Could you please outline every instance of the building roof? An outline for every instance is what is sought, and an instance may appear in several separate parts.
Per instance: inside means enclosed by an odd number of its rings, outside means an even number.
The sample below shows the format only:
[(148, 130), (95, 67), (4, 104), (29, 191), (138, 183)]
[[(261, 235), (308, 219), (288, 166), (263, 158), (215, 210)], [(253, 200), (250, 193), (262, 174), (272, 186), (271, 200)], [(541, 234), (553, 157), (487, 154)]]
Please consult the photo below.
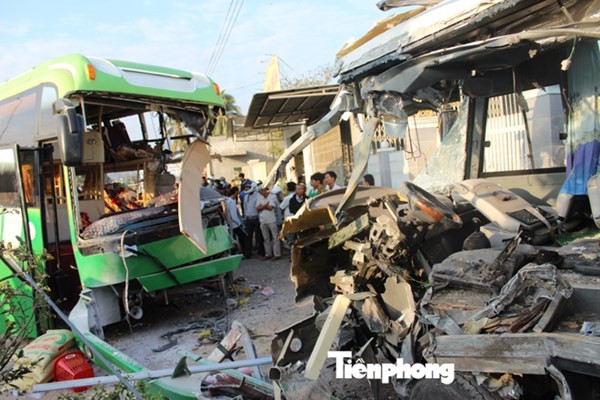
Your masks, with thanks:
[(339, 86), (337, 84), (330, 85), (302, 88), (255, 94), (250, 105), (244, 127), (258, 129), (270, 127), (285, 126), (306, 120), (307, 126), (317, 121), (328, 112), (330, 106), (338, 91)]

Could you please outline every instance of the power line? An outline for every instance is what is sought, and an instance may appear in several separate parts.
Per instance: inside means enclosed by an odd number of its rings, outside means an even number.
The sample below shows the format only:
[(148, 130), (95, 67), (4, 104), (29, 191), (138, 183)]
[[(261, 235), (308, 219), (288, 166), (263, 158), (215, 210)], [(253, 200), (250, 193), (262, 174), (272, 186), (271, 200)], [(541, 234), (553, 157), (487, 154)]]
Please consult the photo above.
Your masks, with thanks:
[(235, 0), (231, 0), (229, 7), (226, 14), (225, 19), (220, 31), (215, 47), (213, 50), (212, 54), (206, 69), (206, 73), (208, 74), (209, 69), (213, 62), (218, 49), (220, 46), (221, 41), (223, 37), (223, 34), (225, 30), (225, 27), (229, 19), (233, 4), (234, 4)]
[(227, 88), (227, 90), (231, 91), (233, 90), (245, 88), (255, 86), (264, 84), (263, 83), (263, 81), (259, 81), (261, 82), (256, 82), (251, 84), (247, 84), (243, 86), (240, 86), (232, 88)]
[(242, 7), (244, 0), (240, 0), (238, 4), (237, 10), (234, 10), (235, 14), (233, 18), (233, 20), (231, 20), (230, 25), (225, 38), (218, 54), (214, 63), (211, 73), (212, 75), (212, 73), (216, 67), (220, 59), (226, 45), (237, 20), (238, 17)]
[(219, 37), (222, 39), (219, 45), (219, 40), (211, 58), (212, 62), (210, 62), (207, 71), (210, 76), (214, 71), (219, 62), (225, 47), (228, 41), (232, 31), (235, 25), (243, 4), (244, 0), (232, 0), (229, 10), (233, 10), (227, 14), (226, 19), (223, 26), (222, 33)]

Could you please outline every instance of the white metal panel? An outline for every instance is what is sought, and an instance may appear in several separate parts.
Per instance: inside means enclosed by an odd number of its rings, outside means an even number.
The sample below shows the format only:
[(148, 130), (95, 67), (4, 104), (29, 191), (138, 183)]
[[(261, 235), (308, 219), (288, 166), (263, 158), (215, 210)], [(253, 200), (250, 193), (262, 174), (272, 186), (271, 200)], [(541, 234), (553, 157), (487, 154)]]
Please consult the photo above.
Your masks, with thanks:
[(199, 249), (205, 253), (207, 252), (206, 245), (202, 223), (202, 205), (200, 195), (200, 190), (202, 183), (202, 173), (210, 160), (210, 155), (208, 145), (198, 139), (189, 146), (184, 155), (181, 170), (181, 179), (178, 198), (180, 231), (194, 243)]

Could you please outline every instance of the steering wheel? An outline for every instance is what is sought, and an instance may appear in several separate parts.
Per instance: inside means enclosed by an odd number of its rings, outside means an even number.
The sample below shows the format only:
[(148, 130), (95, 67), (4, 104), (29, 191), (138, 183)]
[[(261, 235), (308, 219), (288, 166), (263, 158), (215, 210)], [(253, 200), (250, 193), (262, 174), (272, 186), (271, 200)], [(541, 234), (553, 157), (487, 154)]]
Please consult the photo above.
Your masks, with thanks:
[(421, 221), (433, 224), (438, 223), (442, 223), (455, 228), (462, 226), (462, 220), (454, 211), (444, 204), (434, 196), (418, 186), (410, 182), (404, 181), (401, 186), (400, 191), (408, 197), (410, 208), (414, 211), (422, 211), (416, 215)]

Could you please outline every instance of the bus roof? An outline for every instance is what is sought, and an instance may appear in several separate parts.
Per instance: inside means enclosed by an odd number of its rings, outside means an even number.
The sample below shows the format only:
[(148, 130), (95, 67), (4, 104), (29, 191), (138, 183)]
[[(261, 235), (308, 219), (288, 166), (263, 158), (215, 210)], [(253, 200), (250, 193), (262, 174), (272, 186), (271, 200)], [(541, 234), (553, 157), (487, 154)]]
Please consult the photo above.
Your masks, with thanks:
[(213, 80), (203, 74), (190, 72), (169, 68), (139, 63), (86, 56), (79, 54), (72, 54), (49, 60), (37, 66), (26, 72), (0, 84), (0, 100), (45, 83), (52, 84), (57, 88), (59, 97), (67, 97), (72, 94), (80, 93), (99, 92), (137, 95), (146, 97), (167, 98), (219, 106), (223, 107), (223, 101), (218, 87)]

